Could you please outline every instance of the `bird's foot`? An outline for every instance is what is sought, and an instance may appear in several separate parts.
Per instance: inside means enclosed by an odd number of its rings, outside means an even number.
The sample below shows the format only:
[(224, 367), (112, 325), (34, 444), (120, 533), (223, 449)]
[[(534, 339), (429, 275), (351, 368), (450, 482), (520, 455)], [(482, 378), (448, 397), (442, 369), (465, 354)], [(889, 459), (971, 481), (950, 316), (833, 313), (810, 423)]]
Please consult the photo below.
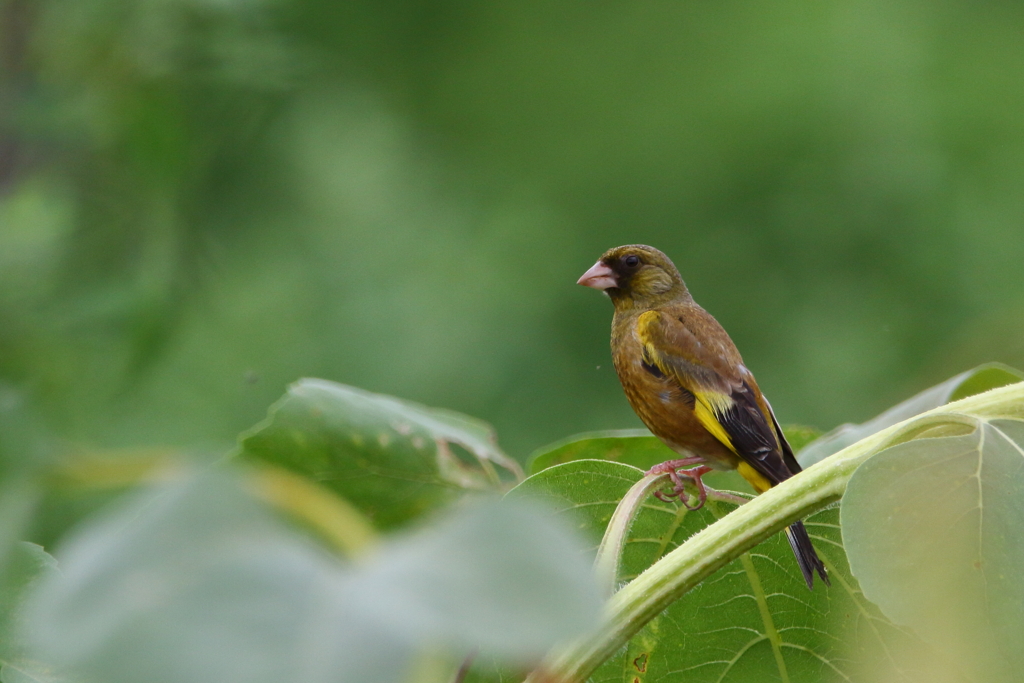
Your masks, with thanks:
[[(670, 502), (675, 499), (682, 503), (687, 509), (692, 511), (700, 509), (705, 504), (707, 497), (707, 491), (700, 477), (712, 471), (712, 468), (707, 466), (702, 458), (694, 457), (683, 459), (667, 461), (656, 466), (648, 471), (646, 475), (668, 474), (673, 486), (672, 493), (654, 492), (655, 497), (664, 502)], [(689, 502), (689, 497), (683, 477), (692, 481), (697, 490), (697, 503), (692, 507)], [(692, 465), (698, 465), (695, 467), (684, 469)]]
[(665, 461), (647, 471), (645, 475), (670, 474), (674, 474), (677, 470), (695, 465), (704, 465), (706, 461), (702, 458), (698, 457), (687, 458)]

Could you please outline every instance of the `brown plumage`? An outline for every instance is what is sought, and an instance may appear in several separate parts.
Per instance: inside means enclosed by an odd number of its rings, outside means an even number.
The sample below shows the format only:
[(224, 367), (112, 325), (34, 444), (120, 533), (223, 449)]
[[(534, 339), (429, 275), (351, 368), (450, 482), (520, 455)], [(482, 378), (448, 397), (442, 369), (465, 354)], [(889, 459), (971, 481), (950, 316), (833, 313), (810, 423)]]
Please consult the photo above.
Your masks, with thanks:
[[(677, 483), (680, 467), (699, 465), (683, 472), (697, 482), (703, 504), (703, 488), (699, 477), (711, 469), (736, 469), (760, 493), (801, 471), (771, 409), (728, 334), (712, 316), (694, 302), (673, 263), (663, 252), (645, 245), (628, 245), (609, 250), (578, 282), (606, 292), (614, 304), (611, 344), (614, 365), (631, 406), (652, 432), (685, 459), (668, 462), (652, 471), (668, 472)], [(797, 521), (786, 531), (808, 587), (812, 587), (814, 571), (828, 584), (826, 569), (814, 550), (803, 524)], [(675, 490), (683, 502), (687, 499), (679, 484)]]

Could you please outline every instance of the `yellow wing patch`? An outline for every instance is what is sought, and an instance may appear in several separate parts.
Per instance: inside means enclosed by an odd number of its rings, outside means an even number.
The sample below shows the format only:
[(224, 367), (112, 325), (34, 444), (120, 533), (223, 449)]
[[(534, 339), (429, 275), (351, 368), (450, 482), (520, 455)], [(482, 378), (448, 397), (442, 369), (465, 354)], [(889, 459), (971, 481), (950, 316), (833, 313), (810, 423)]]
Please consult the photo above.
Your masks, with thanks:
[(735, 453), (736, 451), (728, 434), (717, 418), (718, 413), (725, 412), (732, 404), (732, 399), (726, 395), (715, 392), (692, 392), (695, 398), (694, 413), (703, 426), (717, 439)]
[(757, 493), (763, 493), (772, 487), (772, 483), (745, 461), (740, 461), (737, 468), (740, 475), (750, 483)]

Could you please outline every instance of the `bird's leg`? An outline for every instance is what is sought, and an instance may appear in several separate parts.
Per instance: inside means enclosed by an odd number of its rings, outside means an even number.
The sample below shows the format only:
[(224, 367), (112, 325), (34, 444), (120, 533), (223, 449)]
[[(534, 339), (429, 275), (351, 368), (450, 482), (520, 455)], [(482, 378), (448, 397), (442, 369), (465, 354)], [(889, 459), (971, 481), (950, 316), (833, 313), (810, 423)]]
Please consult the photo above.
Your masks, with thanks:
[[(713, 470), (705, 464), (705, 459), (697, 457), (666, 461), (652, 468), (646, 473), (647, 475), (668, 474), (673, 486), (673, 493), (665, 494), (660, 491), (654, 493), (655, 497), (664, 502), (669, 502), (673, 498), (678, 499), (688, 510), (698, 510), (706, 503), (707, 492), (700, 477)], [(693, 507), (689, 506), (684, 482), (681, 475), (693, 480), (698, 492), (698, 500), (697, 505)], [(698, 465), (689, 469), (682, 469), (692, 465)]]
[(667, 473), (671, 475), (680, 469), (694, 465), (700, 465), (705, 463), (705, 459), (698, 457), (688, 457), (690, 458), (679, 459), (666, 461), (652, 468), (645, 473), (647, 475), (654, 475)]
[(704, 465), (681, 471), (682, 474), (693, 481), (698, 493), (698, 500), (696, 505), (691, 507), (686, 494), (685, 489), (681, 489), (675, 493), (684, 506), (691, 511), (699, 510), (705, 504), (707, 497), (707, 490), (702, 481), (702, 476), (707, 473), (712, 471), (711, 467)]
[(644, 474), (648, 476), (663, 474), (667, 474), (672, 482), (673, 486), (673, 493), (669, 494), (665, 494), (660, 491), (656, 491), (653, 495), (663, 502), (671, 502), (671, 497), (678, 497), (684, 490), (684, 484), (677, 471), (679, 469), (698, 464), (703, 463), (703, 459), (696, 457), (680, 459), (667, 461), (655, 466)]

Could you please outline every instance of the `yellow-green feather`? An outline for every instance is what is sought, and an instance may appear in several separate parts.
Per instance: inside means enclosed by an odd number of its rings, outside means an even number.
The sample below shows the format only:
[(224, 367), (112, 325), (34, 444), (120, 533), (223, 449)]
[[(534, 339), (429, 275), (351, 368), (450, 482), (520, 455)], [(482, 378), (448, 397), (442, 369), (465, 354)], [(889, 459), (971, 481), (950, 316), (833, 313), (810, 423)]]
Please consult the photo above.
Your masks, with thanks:
[(715, 392), (691, 391), (696, 399), (694, 406), (695, 415), (704, 427), (717, 439), (735, 453), (736, 450), (729, 435), (718, 419), (718, 415), (729, 409), (733, 402), (729, 396)]

